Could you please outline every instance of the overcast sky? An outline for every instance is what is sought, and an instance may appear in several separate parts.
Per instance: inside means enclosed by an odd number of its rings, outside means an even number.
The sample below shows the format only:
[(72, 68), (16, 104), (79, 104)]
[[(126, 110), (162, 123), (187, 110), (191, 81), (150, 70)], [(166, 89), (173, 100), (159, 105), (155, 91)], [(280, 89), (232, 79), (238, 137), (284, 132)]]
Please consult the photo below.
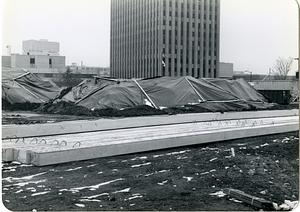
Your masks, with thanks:
[[(22, 53), (22, 41), (29, 39), (47, 39), (50, 41), (56, 41), (60, 43), (60, 54), (66, 56), (66, 63), (69, 64), (75, 62), (79, 64), (82, 60), (84, 65), (93, 66), (109, 66), (110, 14), (110, 0), (4, 0), (2, 34), (2, 53), (6, 54), (6, 45), (11, 45), (14, 53)], [(297, 40), (298, 32), (298, 19), (297, 6), (295, 0), (221, 0), (221, 61), (234, 63), (234, 71), (241, 71), (248, 70), (254, 73), (266, 74), (278, 57), (298, 57), (298, 44)], [(296, 60), (293, 67), (293, 71), (297, 69)]]

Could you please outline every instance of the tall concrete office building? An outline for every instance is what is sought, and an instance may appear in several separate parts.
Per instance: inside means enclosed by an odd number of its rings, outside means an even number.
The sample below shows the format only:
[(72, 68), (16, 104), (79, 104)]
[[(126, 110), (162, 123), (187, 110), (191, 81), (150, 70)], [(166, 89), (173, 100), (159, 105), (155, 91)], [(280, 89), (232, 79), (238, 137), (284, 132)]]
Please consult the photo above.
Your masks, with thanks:
[(188, 75), (196, 77), (217, 77), (219, 70), (220, 5), (220, 0), (111, 0), (111, 76), (118, 78), (143, 78), (159, 76), (184, 76)]

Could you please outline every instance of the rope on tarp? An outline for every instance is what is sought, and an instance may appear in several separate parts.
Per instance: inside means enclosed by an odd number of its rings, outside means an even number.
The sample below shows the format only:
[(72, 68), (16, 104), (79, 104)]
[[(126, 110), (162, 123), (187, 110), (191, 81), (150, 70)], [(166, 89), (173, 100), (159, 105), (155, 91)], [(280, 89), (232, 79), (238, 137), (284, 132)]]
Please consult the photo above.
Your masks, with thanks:
[(135, 79), (132, 79), (133, 81), (139, 88), (142, 92), (147, 98), (153, 106), (154, 108), (159, 109), (161, 109), (157, 107), (149, 96), (139, 84)]
[(205, 102), (206, 101), (201, 95), (195, 88), (187, 78), (188, 77), (184, 77), (185, 79), (192, 88), (194, 91), (198, 96), (202, 102)]
[(14, 81), (15, 83), (28, 92), (40, 101), (44, 103), (47, 102), (45, 101), (35, 94), (33, 93), (18, 82), (15, 80)]
[(226, 90), (220, 86), (211, 82), (208, 80), (204, 78), (201, 79), (206, 82), (212, 86), (213, 86), (225, 92), (226, 93), (227, 93), (233, 96), (238, 100), (247, 101), (242, 99), (241, 99), (237, 96), (230, 92)]

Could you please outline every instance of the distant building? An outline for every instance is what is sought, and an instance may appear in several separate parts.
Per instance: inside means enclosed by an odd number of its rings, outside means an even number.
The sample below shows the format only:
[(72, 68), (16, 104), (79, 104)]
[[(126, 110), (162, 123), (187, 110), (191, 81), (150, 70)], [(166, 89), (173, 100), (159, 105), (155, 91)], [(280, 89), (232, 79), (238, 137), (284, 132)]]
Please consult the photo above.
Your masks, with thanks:
[(228, 63), (220, 62), (219, 65), (219, 76), (217, 77), (222, 78), (232, 78), (233, 76), (233, 63)]
[(138, 0), (111, 0), (111, 76), (117, 78), (140, 78), (160, 76), (184, 76), (188, 75), (196, 77), (219, 77), (219, 71), (220, 6), (220, 0), (150, 0), (146, 1)]
[(58, 56), (38, 55), (29, 55), (11, 54), (11, 68), (16, 69), (20, 68), (24, 68), (32, 72), (37, 72), (40, 70), (45, 69), (51, 72), (51, 70), (57, 69), (62, 71), (65, 70), (65, 57), (63, 56)]
[[(249, 72), (239, 71), (234, 71), (233, 74), (233, 79), (243, 78), (244, 80), (249, 81), (260, 81), (262, 80), (267, 81), (278, 80), (276, 76), (275, 75), (257, 74), (253, 73), (248, 71)], [(287, 77), (286, 75), (286, 80), (296, 80), (296, 76), (294, 75), (288, 75)]]
[(2, 67), (10, 68), (11, 66), (11, 56), (2, 56)]
[(66, 71), (65, 62), (65, 56), (59, 56), (59, 42), (50, 42), (46, 40), (27, 40), (22, 43), (23, 54), (12, 54), (8, 56), (2, 56), (2, 67), (10, 68), (12, 70), (25, 69), (33, 73), (62, 73)]
[(24, 55), (44, 55), (59, 56), (59, 43), (57, 42), (51, 42), (45, 39), (40, 39), (42, 40), (29, 40), (23, 41), (22, 46)]
[(110, 75), (110, 68), (108, 67), (95, 67), (83, 66), (79, 66), (75, 63), (71, 63), (73, 64), (71, 66), (67, 66), (67, 70), (70, 70), (73, 74), (90, 75), (94, 76), (109, 77)]

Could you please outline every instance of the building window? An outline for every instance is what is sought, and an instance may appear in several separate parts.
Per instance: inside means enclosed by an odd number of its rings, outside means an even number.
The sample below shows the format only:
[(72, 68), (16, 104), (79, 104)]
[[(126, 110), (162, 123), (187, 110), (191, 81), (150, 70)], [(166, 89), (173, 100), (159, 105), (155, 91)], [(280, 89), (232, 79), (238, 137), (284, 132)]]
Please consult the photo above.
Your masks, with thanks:
[(52, 68), (52, 59), (50, 57), (49, 62), (49, 68)]
[(35, 58), (30, 58), (30, 67), (33, 68), (35, 67)]

